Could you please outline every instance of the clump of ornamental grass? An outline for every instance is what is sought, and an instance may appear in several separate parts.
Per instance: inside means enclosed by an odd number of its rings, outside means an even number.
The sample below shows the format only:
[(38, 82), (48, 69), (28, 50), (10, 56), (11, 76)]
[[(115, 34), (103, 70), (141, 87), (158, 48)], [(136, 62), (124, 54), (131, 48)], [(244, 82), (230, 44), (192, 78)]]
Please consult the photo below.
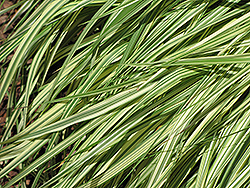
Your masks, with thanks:
[[(250, 74), (250, 55), (249, 51), (250, 41), (250, 3), (238, 0), (233, 1), (145, 0), (84, 0), (80, 1), (58, 0), (31, 1), (23, 0), (6, 9), (1, 10), (0, 14), (13, 9), (17, 10), (10, 24), (15, 23), (13, 31), (0, 47), (1, 74), (0, 83), (0, 101), (7, 97), (8, 114), (2, 131), (0, 157), (3, 167), (0, 172), (0, 178), (8, 178), (8, 173), (18, 166), (20, 172), (13, 178), (8, 180), (5, 186), (18, 185), (25, 187), (25, 182), (28, 176), (32, 176), (31, 187), (41, 187), (146, 187), (150, 188), (165, 187), (207, 187), (245, 187), (249, 186), (250, 168), (249, 164), (250, 144), (250, 100), (249, 96)], [(13, 58), (7, 58), (14, 52)], [(17, 93), (17, 82), (19, 89)]]

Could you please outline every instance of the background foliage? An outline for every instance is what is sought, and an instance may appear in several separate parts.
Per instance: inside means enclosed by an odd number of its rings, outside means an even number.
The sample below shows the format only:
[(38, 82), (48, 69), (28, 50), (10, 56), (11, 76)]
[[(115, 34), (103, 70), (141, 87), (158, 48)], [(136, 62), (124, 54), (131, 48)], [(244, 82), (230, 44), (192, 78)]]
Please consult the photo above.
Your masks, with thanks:
[[(0, 83), (0, 101), (8, 96), (8, 116), (1, 139), (0, 160), (6, 164), (0, 172), (0, 178), (4, 177), (17, 166), (22, 170), (4, 186), (6, 187), (17, 184), (25, 187), (25, 178), (31, 174), (34, 178), (31, 187), (172, 187), (231, 187), (249, 187), (250, 167), (249, 159), (250, 149), (250, 136), (249, 132), (250, 112), (249, 86), (250, 82), (250, 56), (249, 52), (250, 38), (250, 5), (249, 1), (231, 0), (227, 1), (207, 0), (187, 1), (179, 0), (87, 0), (76, 1), (64, 0), (45, 1), (23, 0), (6, 9), (0, 11), (0, 15), (14, 8), (20, 7), (10, 23), (17, 22), (12, 34), (0, 47), (1, 74)], [(16, 97), (17, 83), (21, 83), (20, 95)], [(11, 60), (6, 57), (16, 50)]]

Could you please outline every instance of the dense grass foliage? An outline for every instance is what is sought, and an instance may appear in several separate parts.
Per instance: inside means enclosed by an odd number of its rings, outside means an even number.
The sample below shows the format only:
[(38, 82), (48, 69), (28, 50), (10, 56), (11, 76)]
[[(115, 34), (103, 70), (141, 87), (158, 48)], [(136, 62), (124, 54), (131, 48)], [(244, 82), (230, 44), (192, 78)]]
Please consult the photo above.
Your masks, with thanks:
[[(12, 34), (0, 47), (1, 74), (0, 83), (0, 101), (8, 96), (8, 114), (1, 140), (0, 161), (4, 161), (5, 166), (0, 172), (1, 179), (17, 166), (21, 169), (20, 173), (10, 180), (5, 187), (18, 184), (25, 188), (25, 179), (28, 174), (34, 176), (32, 187), (106, 187), (150, 188), (165, 187), (171, 188), (182, 187), (206, 188), (219, 187), (249, 187), (250, 179), (250, 126), (250, 99), (249, 95), (250, 77), (250, 5), (249, 1), (231, 0), (220, 1), (214, 0), (183, 1), (179, 0), (81, 0), (77, 1), (63, 0), (45, 1), (23, 0), (8, 9), (19, 8), (11, 22), (16, 24)], [(16, 94), (17, 83), (21, 84), (18, 98)], [(7, 58), (15, 50), (14, 55), (11, 59)], [(0, 10), (1, 14), (9, 10)]]

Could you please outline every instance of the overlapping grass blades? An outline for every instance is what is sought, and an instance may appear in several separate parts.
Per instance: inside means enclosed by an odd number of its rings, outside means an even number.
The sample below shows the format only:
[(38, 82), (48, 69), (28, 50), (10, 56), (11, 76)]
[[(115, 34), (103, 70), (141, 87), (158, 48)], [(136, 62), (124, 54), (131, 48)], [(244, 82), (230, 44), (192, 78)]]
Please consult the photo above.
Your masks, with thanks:
[[(249, 95), (250, 73), (249, 56), (250, 34), (250, 18), (249, 3), (242, 1), (186, 1), (136, 0), (118, 1), (114, 0), (46, 1), (37, 3), (33, 1), (22, 1), (19, 13), (26, 15), (19, 23), (12, 34), (0, 48), (0, 60), (3, 61), (1, 78), (0, 100), (8, 95), (8, 115), (1, 141), (0, 159), (5, 161), (5, 166), (0, 172), (0, 178), (4, 177), (18, 165), (21, 172), (8, 182), (5, 187), (17, 184), (23, 185), (28, 174), (34, 175), (33, 187), (178, 187), (247, 187), (249, 183), (249, 148), (250, 100)], [(20, 96), (16, 98), (15, 86), (21, 80)], [(16, 49), (10, 62), (6, 58)], [(24, 9), (22, 3), (28, 4), (30, 8)], [(45, 151), (41, 153), (42, 146)], [(15, 130), (15, 135), (10, 134)]]

